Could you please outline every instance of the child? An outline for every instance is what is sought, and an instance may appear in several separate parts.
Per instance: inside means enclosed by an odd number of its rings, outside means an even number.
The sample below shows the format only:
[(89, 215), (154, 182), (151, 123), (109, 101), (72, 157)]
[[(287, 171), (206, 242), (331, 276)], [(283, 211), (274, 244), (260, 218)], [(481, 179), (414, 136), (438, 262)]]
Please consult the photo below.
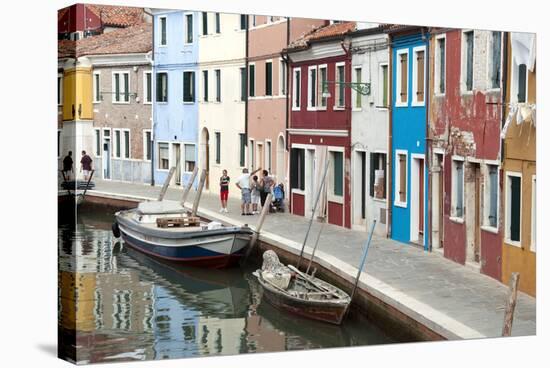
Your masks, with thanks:
[(254, 175), (252, 179), (251, 188), (251, 196), (252, 210), (252, 214), (257, 214), (259, 213), (258, 208), (258, 204), (260, 201), (260, 184), (258, 181), (258, 176)]
[(220, 178), (220, 197), (222, 208), (221, 206), (220, 212), (223, 212), (228, 213), (227, 207), (227, 203), (229, 188), (230, 177), (227, 174), (227, 170), (224, 169)]

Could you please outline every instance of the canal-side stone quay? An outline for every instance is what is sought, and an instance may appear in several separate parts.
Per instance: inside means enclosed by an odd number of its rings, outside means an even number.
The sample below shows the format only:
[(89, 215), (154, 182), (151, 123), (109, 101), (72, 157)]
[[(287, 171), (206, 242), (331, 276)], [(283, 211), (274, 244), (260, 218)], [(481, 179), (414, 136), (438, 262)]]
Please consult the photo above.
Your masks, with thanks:
[[(426, 252), (420, 247), (399, 242), (374, 234), (370, 247), (367, 260), (359, 281), (360, 297), (368, 312), (370, 302), (380, 311), (393, 315), (390, 319), (399, 321), (413, 329), (424, 331), (419, 334), (427, 340), (445, 339), (450, 340), (495, 337), (501, 337), (509, 288), (491, 277), (481, 274), (478, 269), (463, 266), (447, 259), (439, 252)], [(320, 274), (333, 280), (339, 279), (351, 284), (357, 273), (357, 269), (368, 235), (367, 231), (357, 231), (326, 223), (314, 259), (315, 265), (326, 270)], [(270, 213), (266, 218), (259, 240), (261, 244), (282, 253), (291, 255), (296, 259), (308, 227), (308, 218), (287, 213)], [(95, 180), (95, 188), (87, 192), (85, 201), (115, 205), (125, 205), (144, 200), (156, 200), (161, 188), (147, 185)], [(202, 194), (198, 214), (203, 217), (235, 225), (248, 224), (254, 229), (260, 216), (241, 216), (240, 201), (230, 197), (228, 204), (229, 213), (219, 213), (219, 194), (206, 192)], [(512, 336), (534, 335), (536, 331), (536, 299), (519, 291), (513, 322)], [(320, 224), (315, 222), (304, 254), (309, 259)], [(183, 189), (169, 187), (165, 199), (180, 200)], [(195, 194), (192, 190), (186, 204), (190, 207)]]

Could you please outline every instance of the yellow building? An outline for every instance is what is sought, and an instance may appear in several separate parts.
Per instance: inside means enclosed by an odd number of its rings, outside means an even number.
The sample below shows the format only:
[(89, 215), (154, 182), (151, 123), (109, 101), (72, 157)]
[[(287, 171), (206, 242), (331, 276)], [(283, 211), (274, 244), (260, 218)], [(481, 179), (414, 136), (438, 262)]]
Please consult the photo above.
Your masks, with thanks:
[(507, 83), (505, 115), (507, 119), (503, 131), (504, 142), (502, 196), (501, 200), (502, 206), (501, 216), (504, 226), (502, 257), (502, 281), (507, 283), (512, 272), (520, 273), (519, 289), (536, 297), (536, 74), (535, 51), (535, 34), (511, 33), (507, 43), (507, 68), (506, 72)]

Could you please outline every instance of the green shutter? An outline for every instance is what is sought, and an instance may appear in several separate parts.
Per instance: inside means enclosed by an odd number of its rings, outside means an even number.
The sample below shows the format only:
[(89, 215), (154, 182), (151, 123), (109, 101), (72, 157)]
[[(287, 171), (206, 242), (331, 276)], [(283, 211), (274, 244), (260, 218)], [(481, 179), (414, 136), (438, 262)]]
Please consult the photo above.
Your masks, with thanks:
[(343, 195), (343, 152), (333, 152), (333, 156), (334, 160), (333, 165), (334, 169), (333, 176), (334, 181), (333, 183), (334, 195), (341, 196)]
[(510, 205), (510, 240), (515, 241), (520, 241), (521, 215), (521, 177), (511, 176), (509, 177), (510, 183), (511, 198)]

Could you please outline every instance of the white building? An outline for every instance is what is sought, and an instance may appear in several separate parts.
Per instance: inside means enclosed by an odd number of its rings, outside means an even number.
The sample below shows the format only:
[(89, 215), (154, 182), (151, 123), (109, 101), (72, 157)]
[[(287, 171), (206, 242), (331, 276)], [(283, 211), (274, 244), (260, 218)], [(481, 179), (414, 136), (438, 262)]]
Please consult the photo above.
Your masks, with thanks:
[(388, 157), (388, 134), (389, 114), (388, 110), (390, 94), (389, 75), (389, 53), (388, 36), (384, 31), (383, 27), (358, 27), (359, 30), (352, 34), (352, 83), (362, 83), (362, 87), (371, 88), (362, 94), (352, 88), (352, 127), (351, 131), (352, 153), (352, 228), (359, 230), (369, 230), (373, 220), (377, 220), (375, 232), (380, 235), (387, 235), (387, 199), (389, 194), (388, 179), (389, 166)]
[(241, 141), (245, 134), (246, 66), (246, 17), (238, 14), (233, 14), (202, 12), (199, 16), (199, 69), (198, 73), (199, 129), (199, 166), (206, 169), (209, 173), (205, 186), (205, 191), (211, 191), (215, 193), (219, 191), (219, 180), (223, 169), (227, 169), (232, 182), (230, 186), (230, 196), (236, 196), (240, 195), (233, 184), (242, 171), (241, 158)]

